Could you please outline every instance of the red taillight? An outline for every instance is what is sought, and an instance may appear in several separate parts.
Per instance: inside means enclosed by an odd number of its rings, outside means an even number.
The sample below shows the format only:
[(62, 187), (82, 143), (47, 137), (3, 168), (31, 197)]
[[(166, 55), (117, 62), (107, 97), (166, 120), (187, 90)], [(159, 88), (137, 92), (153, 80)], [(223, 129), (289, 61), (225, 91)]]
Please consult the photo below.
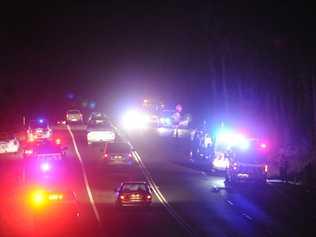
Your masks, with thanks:
[(149, 201), (152, 197), (151, 195), (147, 195), (146, 197)]
[(124, 195), (120, 195), (120, 199), (123, 200), (125, 199), (125, 196)]
[(108, 154), (106, 152), (104, 155), (105, 160), (106, 159), (108, 158)]
[(25, 150), (24, 153), (28, 155), (32, 154), (33, 152), (33, 150)]
[(268, 165), (265, 165), (264, 168), (264, 172), (267, 173), (268, 171)]

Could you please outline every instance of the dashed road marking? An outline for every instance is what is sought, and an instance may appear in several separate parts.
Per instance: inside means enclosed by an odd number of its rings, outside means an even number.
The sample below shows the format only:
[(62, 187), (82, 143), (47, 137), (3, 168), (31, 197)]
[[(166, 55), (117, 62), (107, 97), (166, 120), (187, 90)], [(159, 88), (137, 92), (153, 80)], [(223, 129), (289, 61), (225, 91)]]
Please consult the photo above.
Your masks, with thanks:
[(142, 161), (139, 155), (135, 150), (134, 152), (134, 156), (150, 186), (153, 191), (159, 200), (166, 209), (171, 216), (190, 234), (193, 235), (194, 232), (193, 231), (191, 227), (184, 221), (182, 217), (177, 214), (177, 213), (168, 202), (167, 200), (161, 192), (152, 177), (150, 173)]
[(234, 206), (234, 203), (229, 200), (226, 200), (226, 201), (229, 205)]
[(75, 149), (77, 159), (79, 160), (80, 165), (84, 181), (86, 191), (88, 195), (89, 200), (96, 218), (97, 222), (100, 224), (101, 222), (100, 215), (96, 207), (95, 203), (90, 186), (88, 180), (86, 171), (84, 166), (83, 161), (77, 146), (73, 133), (69, 125), (67, 125), (67, 129), (72, 139), (73, 144)]
[(203, 176), (207, 176), (207, 173), (205, 171), (201, 171), (201, 173)]
[[(142, 172), (148, 183), (158, 199), (161, 203), (166, 209), (169, 214), (183, 227), (185, 231), (192, 236), (194, 236), (194, 232), (190, 225), (186, 223), (184, 219), (179, 215), (169, 203), (165, 197), (161, 192), (159, 189), (159, 187), (155, 182), (151, 175), (151, 174), (143, 162), (139, 154), (135, 151), (133, 151), (133, 156), (138, 164)], [(123, 137), (120, 133), (119, 129), (115, 126), (112, 123), (112, 127), (116, 130), (117, 134)], [(134, 146), (124, 137), (124, 138), (128, 144), (132, 147)]]
[(253, 221), (253, 218), (247, 214), (245, 213), (241, 213), (242, 216), (251, 221), (252, 219)]

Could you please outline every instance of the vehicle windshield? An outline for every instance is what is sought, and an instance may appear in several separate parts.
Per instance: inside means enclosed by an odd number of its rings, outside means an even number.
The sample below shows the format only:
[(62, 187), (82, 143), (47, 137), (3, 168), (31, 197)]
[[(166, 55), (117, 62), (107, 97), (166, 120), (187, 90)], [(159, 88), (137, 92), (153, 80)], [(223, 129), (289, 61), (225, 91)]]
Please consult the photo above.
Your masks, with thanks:
[(111, 130), (112, 128), (110, 123), (106, 121), (104, 121), (100, 122), (95, 120), (91, 120), (88, 125), (87, 128), (88, 129), (108, 129), (106, 130), (110, 129)]
[(110, 143), (107, 145), (107, 149), (108, 153), (129, 153), (131, 149), (130, 150), (130, 146), (126, 143)]
[(29, 127), (32, 129), (40, 128), (47, 129), (49, 125), (48, 126), (48, 122), (44, 120), (42, 121), (33, 120), (31, 121), (30, 122)]
[(106, 118), (104, 114), (100, 113), (95, 113), (97, 114), (92, 114), (91, 117), (91, 119), (97, 119), (104, 120)]
[(68, 109), (67, 114), (74, 115), (80, 114), (82, 113), (78, 110), (69, 110)]
[(147, 190), (147, 188), (145, 184), (141, 183), (128, 183), (127, 185), (127, 183), (122, 186), (122, 191), (127, 192), (134, 192), (139, 191), (146, 192)]

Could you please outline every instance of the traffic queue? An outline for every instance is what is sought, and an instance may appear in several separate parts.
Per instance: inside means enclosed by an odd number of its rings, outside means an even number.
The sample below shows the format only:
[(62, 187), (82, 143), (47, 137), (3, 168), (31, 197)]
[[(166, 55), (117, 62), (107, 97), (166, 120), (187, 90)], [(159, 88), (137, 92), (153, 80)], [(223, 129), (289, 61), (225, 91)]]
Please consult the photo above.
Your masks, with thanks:
[[(65, 118), (65, 122), (63, 122), (51, 125), (48, 119), (44, 118), (40, 118), (30, 119), (25, 128), (24, 135), (17, 136), (10, 134), (2, 133), (0, 139), (0, 153), (7, 157), (12, 154), (19, 158), (23, 167), (20, 179), (25, 191), (25, 202), (33, 215), (34, 225), (35, 228), (43, 229), (43, 226), (48, 225), (58, 218), (58, 223), (66, 223), (75, 226), (80, 220), (80, 213), (79, 202), (71, 181), (71, 172), (74, 161), (73, 154), (69, 150), (70, 144), (58, 129), (74, 129), (78, 126), (84, 127), (86, 136), (86, 145), (91, 148), (95, 147), (102, 148), (100, 159), (103, 165), (124, 165), (125, 169), (129, 169), (129, 167), (135, 167), (136, 162), (133, 156), (133, 148), (118, 135), (116, 130), (107, 116), (102, 113), (92, 113), (85, 123), (82, 113), (78, 110), (67, 110)], [(149, 207), (152, 201), (151, 190), (145, 179), (137, 180), (132, 180), (121, 180), (121, 184), (115, 190), (113, 194), (116, 200), (113, 204), (118, 207), (132, 206)]]
[[(85, 123), (83, 113), (77, 109), (71, 109), (66, 112), (65, 121), (60, 122), (53, 126), (44, 118), (31, 119), (25, 131), (25, 137), (23, 141), (6, 134), (0, 134), (0, 153), (21, 153), (24, 167), (22, 177), (23, 182), (28, 188), (28, 201), (33, 212), (36, 222), (40, 222), (62, 216), (74, 223), (80, 220), (79, 202), (74, 191), (70, 188), (72, 184), (68, 184), (70, 167), (69, 146), (56, 130), (55, 128), (74, 129), (78, 126), (84, 127), (87, 147), (101, 147), (101, 158), (103, 165), (124, 165), (127, 170), (137, 163), (134, 154), (134, 149), (120, 134), (107, 115), (97, 112), (92, 113)], [(267, 143), (260, 139), (247, 137), (241, 133), (222, 126), (215, 134), (205, 130), (197, 130), (189, 129), (191, 118), (190, 114), (182, 115), (182, 106), (177, 105), (175, 110), (166, 109), (163, 104), (152, 103), (145, 99), (141, 110), (131, 110), (124, 114), (120, 125), (128, 132), (149, 130), (153, 129), (159, 131), (163, 129), (175, 131), (180, 129), (187, 130), (191, 135), (190, 160), (194, 162), (206, 161), (211, 171), (221, 171), (225, 177), (227, 186), (243, 182), (255, 182), (266, 183), (268, 172), (267, 156), (269, 148)], [(134, 206), (149, 207), (152, 202), (151, 188), (145, 180), (121, 180), (121, 184), (114, 190), (115, 201), (114, 205), (120, 209), (124, 207)]]

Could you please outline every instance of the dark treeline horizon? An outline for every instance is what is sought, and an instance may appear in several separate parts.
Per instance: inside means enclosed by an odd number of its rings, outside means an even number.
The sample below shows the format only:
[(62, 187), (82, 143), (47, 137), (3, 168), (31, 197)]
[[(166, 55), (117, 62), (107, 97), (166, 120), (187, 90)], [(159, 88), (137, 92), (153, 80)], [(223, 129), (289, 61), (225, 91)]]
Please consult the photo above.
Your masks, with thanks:
[[(1, 98), (0, 102), (4, 115), (47, 113), (51, 114), (62, 113), (69, 106), (81, 106), (83, 101), (96, 101), (98, 109), (109, 111), (119, 110), (118, 106), (126, 105), (145, 96), (162, 99), (172, 106), (179, 103), (199, 121), (206, 120), (211, 123), (222, 120), (247, 126), (254, 130), (261, 130), (281, 143), (293, 143), (305, 140), (312, 143), (315, 131), (315, 34), (313, 30), (314, 19), (312, 6), (305, 3), (278, 3), (267, 1), (260, 3), (253, 1), (234, 1), (230, 3), (223, 1), (194, 2), (189, 3), (180, 2), (176, 3), (88, 3), (41, 6), (29, 4), (18, 9), (12, 6), (0, 17), (3, 30), (1, 34), (0, 83)], [(75, 94), (74, 99), (68, 99), (69, 92)]]

